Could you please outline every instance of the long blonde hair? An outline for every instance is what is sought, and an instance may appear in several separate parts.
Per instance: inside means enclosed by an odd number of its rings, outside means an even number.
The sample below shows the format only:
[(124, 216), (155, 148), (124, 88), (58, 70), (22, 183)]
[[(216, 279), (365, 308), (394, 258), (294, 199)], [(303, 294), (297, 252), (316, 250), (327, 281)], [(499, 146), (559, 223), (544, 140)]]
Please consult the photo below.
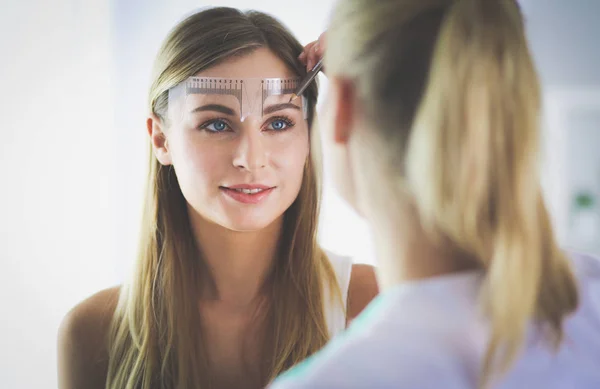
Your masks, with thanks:
[[(186, 204), (173, 169), (160, 164), (150, 151), (150, 167), (141, 232), (140, 250), (132, 278), (121, 290), (118, 306), (113, 318), (109, 340), (109, 365), (106, 389), (190, 388), (211, 388), (210, 366), (203, 343), (198, 304), (200, 275), (207, 273), (191, 231)], [(299, 196), (285, 214), (278, 258), (269, 278), (270, 298), (264, 324), (270, 337), (263, 351), (261, 379), (265, 385), (277, 375), (321, 348), (329, 338), (324, 313), (325, 287), (341, 301), (335, 275), (326, 256), (316, 242), (319, 205), (319, 177), (312, 161), (307, 161)], [(267, 47), (300, 76), (306, 73), (296, 58), (304, 48), (278, 21), (265, 14), (251, 11), (245, 13), (229, 8), (212, 8), (189, 16), (175, 27), (167, 37), (157, 55), (149, 97), (149, 110), (162, 120), (166, 119), (168, 90), (198, 72), (235, 56), (245, 55), (260, 47)], [(318, 90), (313, 84), (306, 93), (308, 101), (308, 124), (312, 127)]]
[(358, 98), (375, 130), (377, 160), (387, 164), (386, 172), (395, 172), (410, 192), (423, 224), (433, 239), (445, 238), (477, 260), (486, 273), (482, 301), (490, 326), (491, 335), (483, 364), (480, 384), (484, 386), (509, 368), (521, 348), (528, 324), (533, 321), (543, 327), (550, 345), (557, 347), (561, 339), (563, 318), (576, 309), (578, 298), (575, 280), (567, 260), (556, 242), (542, 195), (538, 170), (540, 86), (525, 36), (523, 18), (516, 2), (511, 0), (348, 0), (340, 2), (334, 12), (328, 35), (328, 48), (325, 65), (330, 76), (344, 76), (354, 81)]

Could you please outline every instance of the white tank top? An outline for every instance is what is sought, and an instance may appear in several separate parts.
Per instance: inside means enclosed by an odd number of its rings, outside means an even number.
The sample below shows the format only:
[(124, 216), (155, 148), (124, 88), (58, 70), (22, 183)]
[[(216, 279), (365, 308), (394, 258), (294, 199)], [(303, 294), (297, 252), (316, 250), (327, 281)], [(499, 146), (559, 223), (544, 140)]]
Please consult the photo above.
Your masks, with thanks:
[(325, 285), (324, 292), (325, 317), (331, 339), (346, 328), (346, 309), (348, 297), (348, 293), (352, 267), (353, 262), (350, 257), (345, 257), (326, 251), (328, 257), (336, 276), (337, 281), (341, 293), (343, 306), (336, 297), (330, 293), (328, 285)]

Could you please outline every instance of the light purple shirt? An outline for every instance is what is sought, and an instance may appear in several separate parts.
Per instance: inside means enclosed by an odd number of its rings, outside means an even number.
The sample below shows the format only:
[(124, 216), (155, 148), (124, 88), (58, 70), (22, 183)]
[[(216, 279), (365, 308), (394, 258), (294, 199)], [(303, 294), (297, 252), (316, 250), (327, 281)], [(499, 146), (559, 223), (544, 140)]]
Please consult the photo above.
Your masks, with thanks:
[[(376, 298), (345, 332), (336, 337), (320, 352), (278, 378), (269, 389), (354, 389), (362, 388), (385, 389), (459, 389), (476, 388), (483, 355), (487, 346), (488, 330), (485, 321), (479, 314), (477, 299), (482, 278), (480, 272), (469, 272), (402, 284)], [(544, 344), (538, 330), (531, 326), (521, 355), (506, 374), (494, 385), (493, 389), (559, 389), (600, 389), (600, 260), (586, 255), (569, 253), (580, 290), (580, 304), (576, 312), (564, 322), (565, 340), (556, 354)]]

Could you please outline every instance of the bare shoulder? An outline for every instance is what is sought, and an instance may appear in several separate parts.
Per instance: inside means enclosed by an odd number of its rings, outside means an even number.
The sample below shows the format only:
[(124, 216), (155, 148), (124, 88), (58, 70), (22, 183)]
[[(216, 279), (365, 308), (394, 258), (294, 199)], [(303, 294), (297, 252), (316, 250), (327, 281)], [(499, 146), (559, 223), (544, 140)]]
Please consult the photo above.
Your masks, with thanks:
[(362, 311), (379, 292), (374, 266), (363, 264), (354, 264), (352, 268), (348, 294), (347, 321), (349, 322), (359, 315)]
[(118, 302), (120, 286), (103, 290), (89, 297), (72, 308), (62, 320), (58, 334), (58, 376), (60, 389), (89, 388), (100, 388), (104, 389), (108, 364), (107, 336), (111, 321)]

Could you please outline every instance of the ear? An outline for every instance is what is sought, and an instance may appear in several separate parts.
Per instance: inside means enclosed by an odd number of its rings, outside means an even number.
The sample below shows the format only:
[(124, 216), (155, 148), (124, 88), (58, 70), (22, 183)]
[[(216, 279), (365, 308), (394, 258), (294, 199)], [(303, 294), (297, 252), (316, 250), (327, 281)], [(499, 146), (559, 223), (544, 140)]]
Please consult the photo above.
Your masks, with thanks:
[(153, 113), (147, 118), (147, 129), (155, 156), (162, 165), (171, 165), (172, 161), (168, 146), (167, 138), (164, 132), (164, 125), (161, 119)]
[(349, 79), (335, 77), (329, 81), (332, 95), (333, 123), (333, 139), (336, 144), (346, 144), (350, 138), (351, 134), (354, 129), (355, 122), (356, 94), (354, 84)]

